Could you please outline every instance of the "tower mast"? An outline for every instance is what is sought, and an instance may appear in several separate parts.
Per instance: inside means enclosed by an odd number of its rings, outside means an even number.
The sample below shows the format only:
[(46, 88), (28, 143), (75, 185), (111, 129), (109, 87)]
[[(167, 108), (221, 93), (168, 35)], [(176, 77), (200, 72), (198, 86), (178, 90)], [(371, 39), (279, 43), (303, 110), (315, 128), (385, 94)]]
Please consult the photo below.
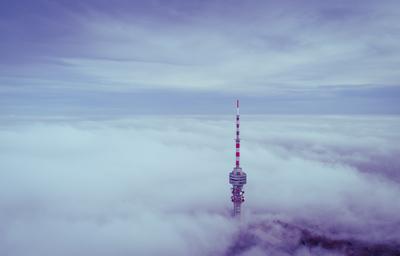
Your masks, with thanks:
[(231, 199), (233, 203), (233, 217), (240, 216), (241, 212), (241, 205), (244, 200), (244, 191), (242, 190), (244, 185), (247, 181), (246, 174), (240, 166), (240, 122), (239, 103), (238, 99), (236, 102), (236, 136), (235, 140), (236, 148), (236, 155), (235, 153), (236, 159), (235, 166), (232, 171), (229, 175), (229, 183), (232, 184), (232, 194)]

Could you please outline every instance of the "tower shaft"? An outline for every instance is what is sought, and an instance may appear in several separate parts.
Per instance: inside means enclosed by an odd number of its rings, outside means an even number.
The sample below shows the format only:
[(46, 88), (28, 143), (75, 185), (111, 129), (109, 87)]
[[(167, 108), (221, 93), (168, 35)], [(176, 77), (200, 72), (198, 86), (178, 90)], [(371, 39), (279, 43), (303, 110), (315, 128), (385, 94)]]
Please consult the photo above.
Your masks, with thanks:
[(235, 137), (236, 150), (235, 155), (236, 159), (235, 166), (232, 171), (229, 175), (229, 183), (232, 184), (232, 194), (231, 199), (233, 203), (233, 216), (240, 216), (241, 212), (241, 205), (244, 200), (244, 195), (243, 186), (247, 181), (246, 174), (240, 166), (240, 122), (239, 103), (239, 99), (236, 102), (236, 139)]

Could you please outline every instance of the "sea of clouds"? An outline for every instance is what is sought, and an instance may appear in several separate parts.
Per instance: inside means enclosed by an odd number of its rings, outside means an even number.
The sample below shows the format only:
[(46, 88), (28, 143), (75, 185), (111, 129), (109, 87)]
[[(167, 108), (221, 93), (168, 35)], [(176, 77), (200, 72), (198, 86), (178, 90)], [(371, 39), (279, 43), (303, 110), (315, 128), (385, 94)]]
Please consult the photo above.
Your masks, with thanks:
[(0, 120), (0, 255), (24, 256), (71, 255), (321, 255), (400, 255), (400, 118), (393, 116), (270, 116), (242, 116), (242, 166), (248, 175), (241, 223), (230, 217), (231, 206), (228, 173), (234, 165), (234, 119), (230, 116), (143, 116), (113, 119), (23, 118), (4, 118)]

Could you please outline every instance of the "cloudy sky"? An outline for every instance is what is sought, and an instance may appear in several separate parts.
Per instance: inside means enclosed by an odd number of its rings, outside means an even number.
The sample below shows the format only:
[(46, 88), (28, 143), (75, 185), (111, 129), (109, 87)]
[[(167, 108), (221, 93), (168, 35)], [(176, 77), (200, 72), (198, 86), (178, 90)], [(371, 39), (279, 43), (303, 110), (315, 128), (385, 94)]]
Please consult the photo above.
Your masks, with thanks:
[[(331, 256), (400, 255), (400, 240), (400, 113), (400, 1), (377, 1), (260, 1), (230, 0), (178, 1), (35, 0), (1, 0), (0, 8), (0, 255), (15, 256), (189, 255), (200, 256)], [(241, 163), (248, 176), (242, 221), (232, 219), (228, 175), (234, 164), (234, 101), (238, 97), (241, 101)]]
[(75, 1), (22, 1), (3, 0), (0, 4), (0, 111), (4, 114), (39, 113), (87, 114), (110, 113), (146, 114), (201, 113), (229, 113), (231, 100), (237, 96), (247, 103), (249, 113), (389, 114), (400, 113), (399, 64), (400, 56), (400, 5), (398, 1), (241, 1), (237, 0), (221, 1), (105, 1), (101, 0)]

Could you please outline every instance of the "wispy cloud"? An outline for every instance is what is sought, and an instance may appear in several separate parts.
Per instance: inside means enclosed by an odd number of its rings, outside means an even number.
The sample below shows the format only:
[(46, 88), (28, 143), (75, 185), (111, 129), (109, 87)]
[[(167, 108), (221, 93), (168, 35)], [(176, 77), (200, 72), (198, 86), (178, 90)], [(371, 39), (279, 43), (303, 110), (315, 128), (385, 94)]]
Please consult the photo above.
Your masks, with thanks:
[[(2, 75), (24, 76), (43, 79), (52, 79), (52, 74), (56, 72), (57, 78), (50, 87), (67, 82), (71, 88), (78, 87), (102, 90), (120, 91), (140, 89), (181, 89), (222, 92), (235, 91), (245, 93), (268, 94), (272, 91), (295, 87), (300, 90), (313, 88), (317, 86), (388, 85), (397, 84), (399, 78), (396, 68), (398, 64), (398, 25), (396, 21), (396, 3), (388, 1), (379, 5), (372, 1), (365, 1), (361, 4), (344, 2), (324, 3), (309, 1), (298, 3), (254, 1), (246, 2), (235, 1), (228, 3), (176, 1), (169, 3), (155, 1), (148, 3), (127, 3), (117, 2), (112, 6), (97, 2), (53, 4), (41, 1), (33, 6), (28, 3), (23, 11), (5, 2), (2, 7), (15, 15), (5, 15), (2, 29), (9, 39), (2, 43), (3, 53), (11, 58), (3, 58), (1, 65), (5, 67)], [(18, 21), (23, 14), (25, 22)], [(55, 61), (67, 65), (54, 65)], [(81, 77), (79, 82), (72, 78)]]

